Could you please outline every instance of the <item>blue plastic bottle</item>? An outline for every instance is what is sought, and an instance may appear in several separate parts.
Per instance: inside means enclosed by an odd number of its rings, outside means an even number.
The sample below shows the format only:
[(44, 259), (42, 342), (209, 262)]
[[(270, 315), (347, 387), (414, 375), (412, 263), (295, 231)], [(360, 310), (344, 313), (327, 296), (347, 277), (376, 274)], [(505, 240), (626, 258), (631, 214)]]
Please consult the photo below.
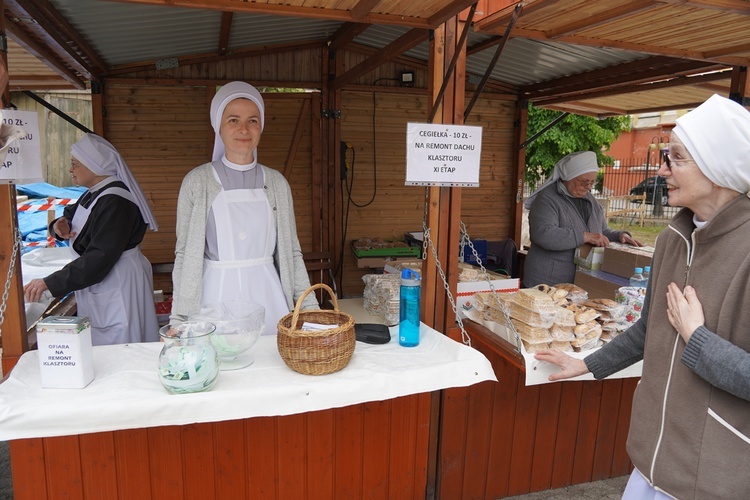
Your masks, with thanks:
[(629, 283), (631, 287), (643, 287), (645, 288), (647, 284), (647, 280), (643, 278), (642, 272), (643, 274), (643, 269), (639, 267), (635, 267), (634, 275), (630, 277)]
[(646, 285), (648, 285), (648, 282), (650, 278), (650, 270), (651, 270), (650, 266), (645, 266), (642, 274), (644, 278)]
[(416, 347), (419, 343), (420, 311), (420, 287), (421, 283), (419, 274), (409, 269), (403, 269), (401, 275), (400, 300), (399, 345), (406, 347)]

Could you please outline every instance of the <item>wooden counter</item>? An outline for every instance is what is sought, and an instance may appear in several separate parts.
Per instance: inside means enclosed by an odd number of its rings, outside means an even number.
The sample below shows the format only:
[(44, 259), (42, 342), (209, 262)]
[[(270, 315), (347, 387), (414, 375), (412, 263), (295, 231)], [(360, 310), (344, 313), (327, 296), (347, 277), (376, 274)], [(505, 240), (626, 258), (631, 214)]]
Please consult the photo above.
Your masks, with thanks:
[(447, 389), (442, 400), (441, 450), (438, 485), (441, 498), (500, 498), (629, 474), (632, 469), (625, 447), (629, 424), (633, 392), (639, 379), (635, 378), (598, 381), (564, 382), (525, 387), (523, 360), (513, 347), (482, 326), (466, 319), (464, 323), (472, 341), (472, 346), (490, 359), (499, 383), (484, 382), (464, 389)]
[(94, 347), (96, 380), (81, 390), (40, 389), (37, 353), (27, 351), (0, 388), (0, 407), (7, 408), (0, 419), (3, 438), (10, 440), (15, 500), (54, 498), (134, 499), (335, 498), (426, 498), (431, 437), (439, 420), (433, 418), (433, 400), (442, 388), (494, 378), (487, 359), (423, 325), (421, 347), (407, 350), (396, 342), (377, 346), (359, 345), (350, 364), (343, 371), (320, 377), (299, 375), (286, 368), (275, 350), (275, 337), (262, 337), (254, 348), (255, 363), (246, 369), (221, 373), (218, 385), (210, 392), (170, 396), (159, 384), (154, 366), (160, 348), (157, 343)]

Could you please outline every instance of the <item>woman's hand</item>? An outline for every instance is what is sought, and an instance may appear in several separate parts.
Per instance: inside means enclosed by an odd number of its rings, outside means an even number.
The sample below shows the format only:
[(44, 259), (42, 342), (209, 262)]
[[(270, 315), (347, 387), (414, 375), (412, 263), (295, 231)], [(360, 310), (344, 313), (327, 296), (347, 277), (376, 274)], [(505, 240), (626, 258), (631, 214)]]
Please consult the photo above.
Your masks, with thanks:
[(26, 302), (38, 302), (41, 298), (43, 293), (49, 289), (43, 279), (34, 279), (24, 286), (24, 295)]
[(77, 234), (71, 231), (70, 225), (68, 221), (65, 217), (61, 217), (57, 219), (53, 225), (53, 230), (58, 237), (62, 239), (69, 239)]
[(627, 244), (639, 247), (645, 246), (642, 243), (634, 239), (628, 234), (623, 232), (620, 236), (620, 242), (624, 244)]
[(535, 359), (552, 363), (562, 368), (562, 371), (553, 374), (548, 377), (548, 380), (555, 381), (574, 377), (585, 374), (590, 371), (583, 360), (571, 357), (556, 349), (548, 349), (540, 351), (535, 354)]
[(668, 287), (667, 296), (667, 305), (668, 303), (667, 315), (670, 322), (686, 343), (687, 343), (695, 330), (704, 324), (705, 320), (701, 302), (698, 299), (693, 286), (686, 286), (683, 293), (675, 283), (670, 283)]
[(584, 232), (584, 242), (598, 247), (604, 247), (608, 246), (610, 242), (608, 238), (602, 234), (586, 232)]

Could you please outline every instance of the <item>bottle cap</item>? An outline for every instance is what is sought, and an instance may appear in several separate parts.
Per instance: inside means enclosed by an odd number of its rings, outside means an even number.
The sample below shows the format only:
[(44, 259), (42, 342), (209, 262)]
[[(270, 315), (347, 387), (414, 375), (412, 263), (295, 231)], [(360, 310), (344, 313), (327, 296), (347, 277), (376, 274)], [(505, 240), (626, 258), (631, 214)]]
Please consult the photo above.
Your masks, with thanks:
[(417, 272), (407, 268), (404, 268), (401, 273), (401, 284), (404, 286), (420, 286), (421, 282), (421, 278)]
[(638, 267), (636, 267), (635, 270), (635, 274), (642, 274), (643, 270), (642, 268)]
[(650, 268), (651, 270), (650, 266), (645, 266), (644, 269), (646, 272), (650, 272)]

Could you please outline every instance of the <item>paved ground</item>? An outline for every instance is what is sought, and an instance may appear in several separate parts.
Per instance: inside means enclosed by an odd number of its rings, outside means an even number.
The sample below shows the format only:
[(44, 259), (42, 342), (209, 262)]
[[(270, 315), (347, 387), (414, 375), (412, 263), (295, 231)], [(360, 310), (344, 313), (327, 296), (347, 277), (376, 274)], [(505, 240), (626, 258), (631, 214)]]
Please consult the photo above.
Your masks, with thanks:
[(510, 497), (506, 497), (506, 500), (620, 500), (629, 476), (624, 476), (615, 478), (550, 490), (529, 494)]
[(12, 479), (11, 476), (9, 452), (9, 447), (7, 442), (0, 442), (0, 500), (9, 500), (13, 499)]

